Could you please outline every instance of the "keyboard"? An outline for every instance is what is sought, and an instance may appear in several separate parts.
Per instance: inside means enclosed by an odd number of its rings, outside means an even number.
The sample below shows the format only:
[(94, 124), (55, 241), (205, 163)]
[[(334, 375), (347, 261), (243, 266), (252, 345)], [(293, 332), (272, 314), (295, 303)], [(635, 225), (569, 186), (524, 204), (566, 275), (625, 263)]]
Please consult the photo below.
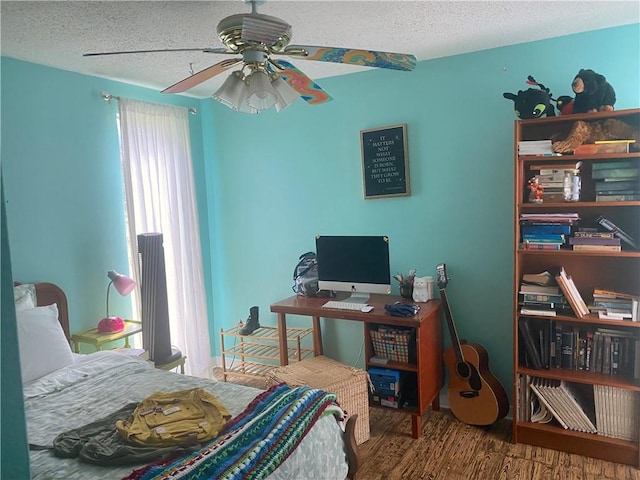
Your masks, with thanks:
[(329, 301), (322, 305), (323, 308), (329, 308), (347, 310), (355, 310), (359, 311), (368, 304), (356, 303), (351, 303), (339, 301)]

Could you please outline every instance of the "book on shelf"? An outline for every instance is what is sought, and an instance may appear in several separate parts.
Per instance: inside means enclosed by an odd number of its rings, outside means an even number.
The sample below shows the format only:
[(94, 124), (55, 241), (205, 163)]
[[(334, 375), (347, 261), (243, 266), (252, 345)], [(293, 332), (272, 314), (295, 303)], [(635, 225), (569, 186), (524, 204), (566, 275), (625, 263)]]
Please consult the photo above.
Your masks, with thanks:
[(560, 359), (560, 366), (561, 368), (573, 370), (575, 363), (575, 340), (576, 336), (572, 328), (568, 327), (560, 328), (560, 350), (561, 354)]
[(599, 239), (612, 239), (616, 236), (611, 232), (599, 232), (596, 230), (584, 230), (580, 229), (574, 233), (572, 238)]
[(523, 315), (532, 315), (547, 316), (556, 317), (557, 313), (554, 308), (549, 309), (538, 307), (537, 308), (530, 306), (522, 306), (520, 312)]
[(636, 201), (640, 201), (640, 194), (624, 194), (616, 193), (618, 194), (604, 195), (596, 195), (595, 200), (597, 202), (613, 202)]
[(607, 309), (598, 311), (598, 319), (617, 320), (623, 320), (627, 319), (632, 320), (632, 313), (627, 311), (615, 309)]
[(528, 302), (547, 302), (561, 304), (566, 303), (566, 299), (563, 295), (559, 294), (551, 294), (529, 293), (521, 293), (522, 299), (525, 303)]
[(539, 273), (527, 273), (523, 274), (522, 279), (522, 283), (529, 284), (539, 285), (543, 286), (548, 285), (553, 285), (554, 281), (553, 277), (549, 271), (544, 271)]
[(520, 244), (520, 249), (531, 250), (560, 250), (563, 243), (536, 242), (528, 241), (524, 242)]
[(611, 221), (604, 216), (600, 216), (596, 222), (607, 230), (614, 233), (616, 237), (620, 238), (624, 242), (628, 245), (637, 250), (638, 247), (634, 239), (623, 230), (621, 229)]
[(528, 318), (520, 318), (518, 321), (518, 328), (520, 332), (520, 336), (522, 339), (524, 344), (527, 357), (531, 363), (531, 367), (539, 370), (543, 368), (540, 351), (536, 345), (536, 341)]
[(631, 294), (607, 289), (598, 288), (596, 287), (593, 291), (594, 295), (597, 295), (604, 298), (614, 298), (634, 300), (640, 300), (640, 295)]
[(572, 226), (566, 223), (552, 222), (528, 222), (524, 221), (520, 222), (522, 234), (544, 234), (559, 235), (559, 234), (570, 235)]
[(622, 241), (618, 238), (596, 237), (578, 236), (569, 237), (568, 242), (571, 245), (609, 245), (620, 246), (621, 242)]
[(640, 168), (631, 166), (632, 165), (628, 164), (622, 167), (614, 167), (603, 169), (596, 169), (594, 163), (594, 168), (592, 172), (592, 180), (621, 179), (632, 179), (637, 178), (640, 174)]
[(581, 219), (578, 213), (522, 213), (519, 217), (519, 221), (534, 222), (544, 222), (567, 223), (572, 223)]
[(584, 316), (589, 314), (589, 310), (574, 283), (572, 278), (568, 275), (562, 266), (559, 273), (556, 277), (556, 281), (565, 297), (566, 297), (575, 314), (579, 318), (583, 318)]
[(595, 415), (593, 403), (593, 396), (589, 386), (583, 386), (555, 380), (534, 378), (529, 385), (532, 390), (551, 412), (558, 422), (566, 429), (589, 433), (598, 433), (595, 424)]
[(593, 244), (591, 245), (573, 245), (573, 251), (592, 251), (613, 252), (621, 252), (621, 245), (601, 245)]
[(560, 295), (560, 288), (556, 285), (539, 285), (521, 284), (520, 286), (519, 293), (524, 294), (529, 294), (556, 295)]
[(632, 191), (638, 192), (640, 189), (640, 185), (637, 179), (633, 180), (624, 180), (616, 179), (615, 181), (611, 180), (596, 181), (594, 185), (596, 192), (601, 191)]
[(548, 140), (543, 140), (521, 141), (518, 142), (518, 155), (549, 155), (553, 154), (552, 146), (552, 142), (549, 138)]
[(616, 438), (636, 443), (639, 439), (639, 430), (637, 425), (638, 417), (640, 414), (640, 399), (638, 398), (639, 392), (618, 387), (603, 385), (594, 385), (593, 387), (597, 432), (600, 435)]
[(568, 170), (576, 170), (576, 162), (570, 162), (562, 163), (556, 163), (552, 165), (547, 163), (541, 164), (533, 164), (529, 166), (529, 170), (534, 171), (538, 171), (540, 175), (547, 175), (560, 174), (564, 175), (564, 172)]

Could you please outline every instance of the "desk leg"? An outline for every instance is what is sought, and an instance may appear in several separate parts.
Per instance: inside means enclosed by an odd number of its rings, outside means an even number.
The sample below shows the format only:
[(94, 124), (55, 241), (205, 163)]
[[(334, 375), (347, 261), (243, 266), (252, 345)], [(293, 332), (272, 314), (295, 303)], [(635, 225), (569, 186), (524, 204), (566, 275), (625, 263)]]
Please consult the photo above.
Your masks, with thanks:
[(433, 411), (440, 411), (439, 400), (439, 395), (436, 395), (431, 405)]
[(320, 317), (316, 316), (313, 316), (313, 337), (314, 355), (316, 356), (323, 355), (323, 346), (321, 328), (320, 321)]
[(284, 313), (277, 313), (278, 331), (279, 350), (280, 356), (280, 362), (281, 366), (288, 365), (288, 349), (286, 327), (286, 318)]
[(415, 440), (416, 439), (420, 438), (422, 435), (422, 417), (418, 415), (412, 415), (412, 436)]

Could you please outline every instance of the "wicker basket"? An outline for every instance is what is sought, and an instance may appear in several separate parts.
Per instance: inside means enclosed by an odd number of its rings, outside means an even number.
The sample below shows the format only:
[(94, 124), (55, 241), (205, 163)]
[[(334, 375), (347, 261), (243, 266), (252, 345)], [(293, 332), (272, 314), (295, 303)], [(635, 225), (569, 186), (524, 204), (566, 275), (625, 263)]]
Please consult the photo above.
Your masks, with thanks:
[(390, 329), (370, 330), (370, 334), (373, 348), (376, 356), (398, 362), (409, 363), (410, 354), (409, 347), (415, 343), (412, 337), (416, 332), (412, 329), (408, 330)]
[(370, 439), (368, 392), (368, 376), (366, 372), (343, 364), (324, 356), (318, 356), (313, 358), (285, 366), (274, 368), (266, 374), (266, 382), (268, 386), (284, 382), (291, 386), (307, 385), (316, 388), (322, 389), (336, 394), (338, 402), (344, 411), (349, 415), (358, 413), (355, 432), (356, 443), (360, 444)]

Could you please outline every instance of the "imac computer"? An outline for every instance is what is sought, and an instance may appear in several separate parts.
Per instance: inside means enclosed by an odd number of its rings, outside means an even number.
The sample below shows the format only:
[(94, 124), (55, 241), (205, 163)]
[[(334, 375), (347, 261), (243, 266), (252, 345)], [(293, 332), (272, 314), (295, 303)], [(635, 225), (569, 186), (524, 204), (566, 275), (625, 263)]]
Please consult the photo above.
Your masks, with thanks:
[(391, 290), (391, 279), (389, 257), (389, 239), (385, 236), (316, 236), (316, 250), (318, 266), (318, 287), (322, 290), (342, 291), (352, 293), (344, 302), (355, 303), (366, 303), (371, 293), (389, 294)]

